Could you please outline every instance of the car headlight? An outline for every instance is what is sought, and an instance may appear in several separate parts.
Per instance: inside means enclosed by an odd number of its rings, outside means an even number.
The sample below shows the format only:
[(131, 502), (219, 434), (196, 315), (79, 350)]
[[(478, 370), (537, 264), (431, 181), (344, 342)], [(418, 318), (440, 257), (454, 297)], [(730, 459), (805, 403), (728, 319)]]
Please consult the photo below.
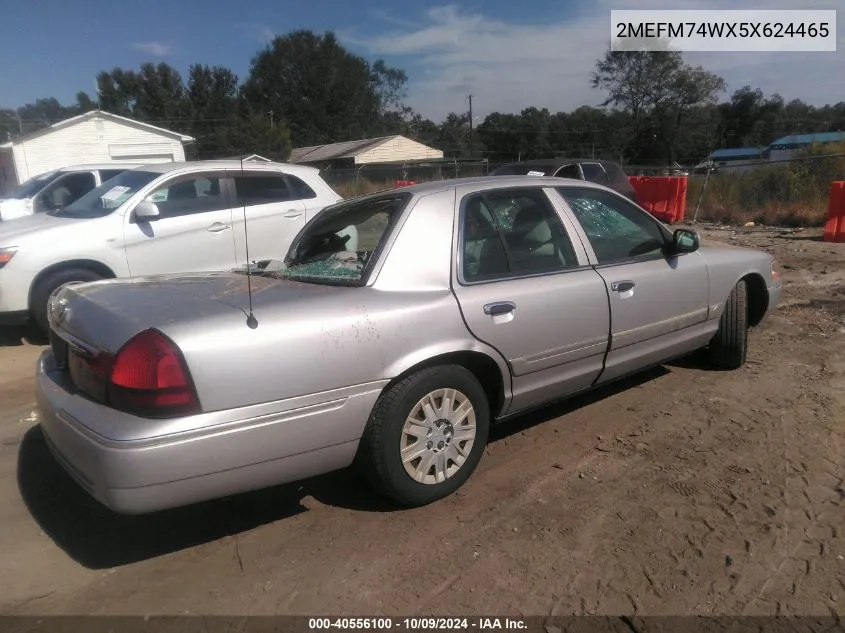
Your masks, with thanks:
[(17, 247), (8, 247), (0, 248), (0, 268), (2, 268), (10, 261), (17, 251)]

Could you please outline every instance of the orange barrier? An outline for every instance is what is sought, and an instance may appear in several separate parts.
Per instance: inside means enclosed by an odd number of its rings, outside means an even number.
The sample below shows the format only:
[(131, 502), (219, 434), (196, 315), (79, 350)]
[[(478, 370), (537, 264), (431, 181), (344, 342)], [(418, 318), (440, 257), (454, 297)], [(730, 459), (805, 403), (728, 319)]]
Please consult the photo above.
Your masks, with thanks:
[(828, 216), (824, 230), (824, 241), (829, 242), (845, 242), (845, 181), (839, 181), (837, 182), (832, 182), (830, 187)]
[(683, 221), (685, 216), (688, 177), (663, 177), (631, 176), (629, 180), (636, 193), (639, 204), (658, 219), (665, 222), (672, 223)]
[(410, 186), (417, 184), (416, 181), (404, 180), (399, 180), (395, 181), (395, 188)]

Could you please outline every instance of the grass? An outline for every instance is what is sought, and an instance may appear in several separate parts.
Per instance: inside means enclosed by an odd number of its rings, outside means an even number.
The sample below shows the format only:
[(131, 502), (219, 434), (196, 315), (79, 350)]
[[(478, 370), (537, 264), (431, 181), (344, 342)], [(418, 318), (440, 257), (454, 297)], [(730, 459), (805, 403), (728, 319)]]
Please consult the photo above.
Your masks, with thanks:
[[(813, 148), (802, 159), (759, 167), (740, 173), (715, 173), (709, 177), (697, 219), (732, 224), (751, 222), (772, 226), (797, 227), (823, 227), (827, 217), (830, 186), (832, 182), (845, 179), (845, 145), (828, 146)], [(704, 177), (697, 177), (689, 180), (686, 217), (691, 218), (699, 201), (704, 183)]]

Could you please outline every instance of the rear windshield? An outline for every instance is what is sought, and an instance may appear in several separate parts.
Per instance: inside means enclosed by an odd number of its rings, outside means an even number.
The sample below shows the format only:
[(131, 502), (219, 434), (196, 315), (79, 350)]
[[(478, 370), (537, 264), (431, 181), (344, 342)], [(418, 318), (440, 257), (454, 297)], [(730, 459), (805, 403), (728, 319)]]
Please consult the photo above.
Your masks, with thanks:
[(335, 285), (361, 285), (371, 263), (385, 242), (391, 229), (410, 199), (409, 194), (394, 194), (343, 204), (327, 209), (305, 227), (290, 248), (282, 274), (284, 278), (313, 283)]

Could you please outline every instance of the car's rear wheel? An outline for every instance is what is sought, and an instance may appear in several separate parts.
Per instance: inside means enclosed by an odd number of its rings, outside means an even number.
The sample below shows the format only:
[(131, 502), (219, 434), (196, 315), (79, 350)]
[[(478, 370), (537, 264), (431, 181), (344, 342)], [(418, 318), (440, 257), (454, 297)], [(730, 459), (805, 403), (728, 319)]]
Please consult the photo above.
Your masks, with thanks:
[(748, 348), (748, 318), (747, 283), (741, 279), (733, 289), (726, 302), (717, 333), (710, 342), (709, 349), (711, 363), (716, 367), (722, 369), (738, 369), (746, 363)]
[(421, 506), (450, 495), (465, 483), (479, 463), (488, 439), (490, 420), (489, 406), (483, 388), (471, 372), (461, 366), (449, 365), (421, 370), (398, 382), (381, 395), (374, 408), (361, 442), (359, 460), (375, 486), (399, 504), (406, 506)]
[(85, 282), (101, 280), (103, 277), (94, 271), (82, 268), (71, 268), (59, 270), (49, 274), (39, 281), (32, 292), (31, 303), (31, 312), (35, 322), (42, 334), (47, 334), (49, 330), (48, 311), (48, 302), (51, 294), (59, 287), (70, 282)]

